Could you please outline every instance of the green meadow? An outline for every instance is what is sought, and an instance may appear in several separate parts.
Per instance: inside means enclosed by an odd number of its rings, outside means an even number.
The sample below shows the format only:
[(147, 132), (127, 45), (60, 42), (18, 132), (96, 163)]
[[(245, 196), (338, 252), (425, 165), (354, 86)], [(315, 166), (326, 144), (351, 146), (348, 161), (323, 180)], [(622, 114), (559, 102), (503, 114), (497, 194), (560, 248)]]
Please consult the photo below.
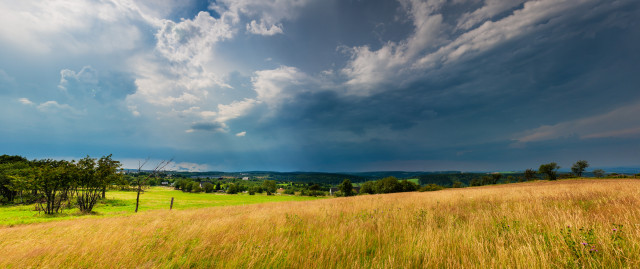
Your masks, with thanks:
[[(188, 193), (177, 191), (167, 187), (153, 187), (140, 194), (140, 200), (139, 211), (160, 210), (169, 210), (172, 196), (174, 200), (173, 209), (176, 210), (223, 206), (243, 205), (272, 202), (295, 201), (304, 201), (320, 199), (315, 197), (284, 195), (275, 195), (269, 196), (262, 194), (251, 195), (245, 194), (238, 194), (232, 195), (212, 193)], [(46, 222), (69, 219), (98, 218), (108, 216), (116, 216), (133, 214), (135, 209), (136, 192), (130, 191), (107, 191), (107, 199), (100, 201), (94, 209), (94, 214), (82, 215), (77, 208), (66, 209), (61, 213), (49, 216), (37, 211), (35, 205), (9, 206), (0, 206), (0, 226), (10, 226), (22, 224)]]

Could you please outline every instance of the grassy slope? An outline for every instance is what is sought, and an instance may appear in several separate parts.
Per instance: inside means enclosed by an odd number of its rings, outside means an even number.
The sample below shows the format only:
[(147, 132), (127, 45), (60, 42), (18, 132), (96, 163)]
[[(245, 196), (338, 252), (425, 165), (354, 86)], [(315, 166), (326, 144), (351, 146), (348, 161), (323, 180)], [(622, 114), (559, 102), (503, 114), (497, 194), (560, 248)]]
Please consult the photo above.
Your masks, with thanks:
[(161, 210), (144, 212), (134, 215), (96, 219), (86, 219), (27, 225), (0, 229), (0, 267), (221, 267), (234, 268), (238, 267), (375, 268), (447, 267), (452, 268), (543, 268), (568, 267), (640, 268), (640, 180), (614, 180), (566, 180), (554, 182), (538, 182), (444, 190), (436, 192), (377, 195), (298, 202), (275, 203), (175, 211)]
[[(140, 204), (139, 211), (153, 210), (158, 209), (169, 209), (171, 197), (174, 197), (174, 209), (186, 209), (218, 206), (239, 205), (283, 201), (301, 201), (314, 200), (319, 198), (283, 195), (271, 196), (262, 195), (258, 194), (253, 196), (244, 194), (233, 195), (200, 193), (196, 194), (190, 193), (185, 193), (168, 188), (162, 187), (153, 187), (140, 195)], [(89, 215), (80, 215), (77, 209), (65, 210), (60, 214), (53, 216), (47, 216), (34, 210), (35, 205), (21, 206), (4, 206), (0, 207), (0, 227), (21, 224), (48, 222), (58, 220), (85, 218), (98, 218), (106, 216), (112, 216), (132, 214), (135, 209), (136, 192), (110, 191), (106, 193), (108, 199), (97, 204), (94, 210), (97, 214)]]

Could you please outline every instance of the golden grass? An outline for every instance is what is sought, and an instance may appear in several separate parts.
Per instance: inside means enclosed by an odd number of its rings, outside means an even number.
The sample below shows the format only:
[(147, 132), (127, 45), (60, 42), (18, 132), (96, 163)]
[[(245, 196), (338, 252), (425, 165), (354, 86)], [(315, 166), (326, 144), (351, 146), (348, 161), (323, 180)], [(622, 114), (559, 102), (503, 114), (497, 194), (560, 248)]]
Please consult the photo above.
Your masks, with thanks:
[(420, 268), (424, 267), (469, 268), (559, 268), (571, 267), (622, 268), (640, 268), (640, 181), (625, 179), (610, 180), (566, 180), (554, 182), (537, 182), (447, 190), (435, 192), (374, 195), (303, 202), (291, 202), (210, 208), (178, 211), (151, 211), (129, 216), (95, 219), (86, 219), (0, 228), (0, 268), (56, 267), (179, 268), (185, 267), (268, 268)]

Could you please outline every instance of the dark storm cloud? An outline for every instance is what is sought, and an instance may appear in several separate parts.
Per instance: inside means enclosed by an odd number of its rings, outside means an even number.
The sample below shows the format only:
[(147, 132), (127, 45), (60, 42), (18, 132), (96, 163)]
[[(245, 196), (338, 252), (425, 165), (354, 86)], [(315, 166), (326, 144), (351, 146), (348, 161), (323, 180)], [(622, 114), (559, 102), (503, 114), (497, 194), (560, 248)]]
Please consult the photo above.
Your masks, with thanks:
[[(640, 78), (631, 74), (640, 59), (640, 52), (631, 44), (640, 44), (638, 28), (631, 18), (639, 14), (636, 4), (613, 10), (616, 15), (608, 13), (580, 20), (581, 14), (574, 13), (567, 23), (543, 32), (537, 32), (514, 39), (477, 56), (437, 69), (425, 72), (423, 77), (406, 86), (390, 88), (370, 96), (342, 96), (333, 91), (314, 91), (296, 95), (294, 99), (281, 107), (273, 119), (251, 133), (278, 133), (280, 129), (295, 133), (297, 146), (303, 145), (308, 163), (324, 163), (329, 166), (343, 162), (352, 164), (398, 160), (427, 160), (500, 162), (511, 169), (524, 168), (527, 164), (555, 158), (568, 162), (580, 154), (561, 154), (565, 140), (545, 142), (545, 147), (535, 144), (517, 148), (511, 147), (519, 132), (540, 126), (604, 113), (640, 100), (640, 94), (633, 85), (640, 85)], [(567, 135), (576, 149), (582, 144), (602, 149), (603, 141), (585, 141)], [(495, 166), (486, 169), (499, 169)]]
[(78, 1), (74, 10), (66, 2), (50, 1), (0, 5), (9, 23), (0, 27), (0, 54), (8, 60), (0, 62), (1, 125), (9, 127), (0, 132), (2, 147), (21, 155), (20, 148), (34, 157), (106, 154), (105, 150), (127, 158), (174, 156), (199, 168), (201, 163), (220, 170), (317, 170), (328, 171), (404, 169), (409, 170), (499, 170), (534, 168), (542, 162), (557, 161), (564, 167), (576, 159), (593, 160), (593, 165), (618, 163), (622, 165), (640, 161), (632, 152), (639, 150), (640, 122), (634, 115), (640, 113), (639, 68), (640, 58), (640, 3), (632, 0), (448, 1), (411, 0), (341, 1), (295, 0), (255, 1), (168, 1), (152, 5), (132, 4), (119, 11), (104, 2)]
[(215, 122), (211, 123), (212, 122), (202, 122), (200, 123), (196, 123), (191, 126), (191, 129), (194, 130), (202, 131), (219, 132), (224, 131), (225, 127), (223, 124)]

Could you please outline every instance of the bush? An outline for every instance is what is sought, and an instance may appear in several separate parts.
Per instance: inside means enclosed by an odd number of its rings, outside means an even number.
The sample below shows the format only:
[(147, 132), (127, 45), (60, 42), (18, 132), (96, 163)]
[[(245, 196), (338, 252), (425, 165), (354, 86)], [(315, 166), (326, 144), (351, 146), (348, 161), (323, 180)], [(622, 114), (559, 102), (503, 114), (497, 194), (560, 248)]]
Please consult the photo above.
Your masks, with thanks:
[(286, 189), (284, 192), (284, 194), (293, 195), (295, 194), (295, 191), (292, 189)]
[(308, 192), (308, 196), (312, 196), (314, 197), (321, 196), (325, 196), (325, 192), (316, 190), (313, 190)]
[(444, 189), (444, 187), (436, 184), (428, 184), (419, 189), (420, 192), (431, 191), (436, 191)]
[(320, 196), (325, 196), (325, 192), (316, 190), (304, 190), (304, 189), (300, 191), (299, 195), (302, 196), (311, 196), (315, 197)]
[(416, 191), (419, 187), (418, 185), (413, 182), (407, 180), (403, 180), (400, 182), (403, 193), (404, 192), (409, 192)]
[(596, 178), (601, 178), (605, 176), (605, 171), (602, 169), (597, 169), (593, 170), (593, 173)]

